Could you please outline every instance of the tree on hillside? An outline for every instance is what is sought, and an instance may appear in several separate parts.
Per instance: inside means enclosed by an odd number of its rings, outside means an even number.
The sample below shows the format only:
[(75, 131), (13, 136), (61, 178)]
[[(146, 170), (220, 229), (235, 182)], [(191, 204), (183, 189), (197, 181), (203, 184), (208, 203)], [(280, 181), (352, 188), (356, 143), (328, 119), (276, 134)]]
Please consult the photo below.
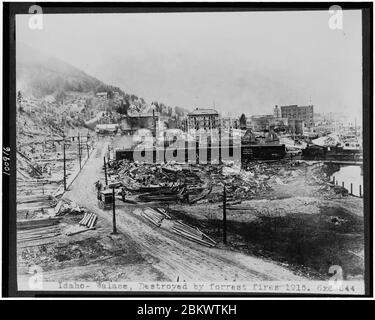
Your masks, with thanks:
[(21, 91), (18, 91), (17, 96), (17, 102), (20, 103), (22, 102), (23, 97)]
[(113, 99), (114, 97), (114, 92), (111, 90), (107, 90), (107, 95), (108, 99)]
[(60, 90), (56, 95), (55, 99), (58, 104), (63, 104), (66, 97), (66, 95), (64, 91)]
[(21, 91), (18, 91), (17, 96), (18, 111), (21, 112), (25, 111), (24, 110), (22, 104), (23, 97)]
[(121, 114), (126, 115), (128, 114), (128, 111), (130, 107), (130, 103), (128, 99), (125, 99), (121, 101), (121, 105), (118, 107), (116, 111)]

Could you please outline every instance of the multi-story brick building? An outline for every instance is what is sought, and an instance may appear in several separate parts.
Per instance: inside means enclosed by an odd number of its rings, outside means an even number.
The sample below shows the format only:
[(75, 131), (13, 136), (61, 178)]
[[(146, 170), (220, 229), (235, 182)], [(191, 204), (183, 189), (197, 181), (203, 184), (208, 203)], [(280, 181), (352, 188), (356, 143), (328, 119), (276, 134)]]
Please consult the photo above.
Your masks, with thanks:
[(188, 125), (190, 129), (200, 130), (202, 129), (207, 131), (215, 129), (219, 127), (219, 115), (217, 111), (213, 109), (201, 109), (195, 108), (197, 109), (193, 111), (188, 114)]
[(250, 117), (251, 121), (251, 126), (250, 126), (253, 131), (265, 131), (270, 129), (270, 125), (273, 120), (274, 120), (274, 116), (272, 115), (254, 115)]
[(307, 128), (312, 128), (314, 125), (314, 120), (313, 105), (306, 106), (290, 105), (288, 106), (281, 106), (281, 117), (283, 118), (287, 118), (291, 120), (301, 120), (304, 122), (304, 126)]

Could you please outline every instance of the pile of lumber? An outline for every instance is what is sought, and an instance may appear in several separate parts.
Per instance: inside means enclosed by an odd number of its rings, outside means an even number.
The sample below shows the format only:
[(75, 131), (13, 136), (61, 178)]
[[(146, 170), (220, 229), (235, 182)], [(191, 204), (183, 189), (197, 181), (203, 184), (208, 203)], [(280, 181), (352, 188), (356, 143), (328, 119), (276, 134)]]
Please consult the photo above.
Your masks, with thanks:
[(17, 241), (20, 242), (32, 241), (36, 240), (40, 240), (57, 236), (61, 235), (59, 226), (54, 225), (53, 226), (41, 227), (30, 229), (22, 230), (18, 230), (17, 233)]
[(145, 202), (164, 201), (176, 201), (179, 199), (176, 193), (174, 194), (158, 193), (153, 194), (151, 193), (146, 193), (148, 194), (143, 194), (138, 196), (138, 199), (141, 201)]
[(55, 199), (50, 195), (32, 195), (30, 196), (18, 196), (16, 200), (17, 204), (26, 203), (40, 202), (47, 201), (52, 201)]
[(158, 227), (160, 227), (162, 223), (163, 220), (166, 219), (170, 220), (171, 216), (167, 213), (165, 209), (161, 208), (155, 208), (147, 207), (142, 209), (137, 209), (133, 212), (138, 214), (150, 222)]
[(162, 213), (158, 211), (151, 208), (146, 208), (140, 211), (142, 217), (143, 217), (155, 225), (159, 227), (160, 227), (161, 224), (164, 218), (166, 218), (166, 216)]
[(164, 215), (165, 218), (171, 220), (169, 219), (173, 219), (171, 217), (164, 208), (155, 208), (155, 210)]
[(187, 239), (206, 246), (211, 247), (215, 246), (216, 242), (197, 228), (198, 227), (192, 227), (186, 224), (181, 221), (176, 221), (176, 222), (172, 227), (172, 231), (177, 234), (186, 238)]
[(59, 223), (61, 218), (49, 217), (51, 218), (39, 219), (21, 220), (17, 221), (17, 229), (20, 230), (34, 229), (37, 228), (48, 227), (53, 226)]
[(84, 217), (80, 220), (79, 225), (88, 227), (89, 228), (93, 228), (95, 225), (97, 221), (97, 215), (96, 215), (92, 213), (87, 213), (87, 211), (84, 215)]
[(96, 225), (98, 218), (96, 214), (85, 212), (84, 216), (83, 217), (79, 222), (79, 227), (74, 230), (71, 232), (67, 232), (66, 235), (70, 236), (82, 233), (87, 231), (94, 230), (96, 229), (95, 225)]

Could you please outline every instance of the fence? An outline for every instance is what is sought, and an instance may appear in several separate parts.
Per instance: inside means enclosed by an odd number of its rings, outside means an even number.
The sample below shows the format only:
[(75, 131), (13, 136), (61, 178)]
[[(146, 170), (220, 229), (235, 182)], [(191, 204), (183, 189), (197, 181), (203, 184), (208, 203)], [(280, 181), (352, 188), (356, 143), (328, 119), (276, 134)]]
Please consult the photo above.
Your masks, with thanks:
[(338, 181), (334, 175), (332, 181), (333, 185), (341, 185), (342, 187), (347, 189), (350, 195), (358, 197), (363, 198), (363, 191), (362, 184), (356, 184), (356, 185), (351, 182), (348, 187), (350, 188), (346, 188), (345, 183), (344, 181)]

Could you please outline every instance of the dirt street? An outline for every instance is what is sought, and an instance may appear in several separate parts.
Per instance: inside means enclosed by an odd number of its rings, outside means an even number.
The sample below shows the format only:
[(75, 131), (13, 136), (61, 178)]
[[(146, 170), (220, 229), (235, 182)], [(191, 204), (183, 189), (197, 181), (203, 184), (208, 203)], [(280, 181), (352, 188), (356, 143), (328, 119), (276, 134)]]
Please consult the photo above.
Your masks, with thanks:
[[(220, 245), (215, 248), (207, 248), (189, 241), (171, 232), (168, 228), (168, 221), (164, 222), (161, 227), (157, 228), (135, 212), (138, 206), (124, 203), (116, 199), (117, 227), (119, 233), (126, 235), (131, 245), (152, 267), (145, 270), (142, 276), (143, 281), (154, 280), (157, 276), (160, 280), (171, 281), (189, 281), (206, 281), (283, 280), (296, 280), (303, 279), (287, 269), (274, 263), (258, 258), (229, 250)], [(104, 211), (98, 208), (94, 183), (99, 179), (103, 180), (102, 166), (104, 154), (107, 150), (108, 142), (103, 140), (98, 143), (97, 148), (68, 192), (63, 196), (99, 215), (98, 227), (103, 223), (108, 224), (112, 223), (112, 210)], [(115, 242), (117, 236), (112, 236)]]

